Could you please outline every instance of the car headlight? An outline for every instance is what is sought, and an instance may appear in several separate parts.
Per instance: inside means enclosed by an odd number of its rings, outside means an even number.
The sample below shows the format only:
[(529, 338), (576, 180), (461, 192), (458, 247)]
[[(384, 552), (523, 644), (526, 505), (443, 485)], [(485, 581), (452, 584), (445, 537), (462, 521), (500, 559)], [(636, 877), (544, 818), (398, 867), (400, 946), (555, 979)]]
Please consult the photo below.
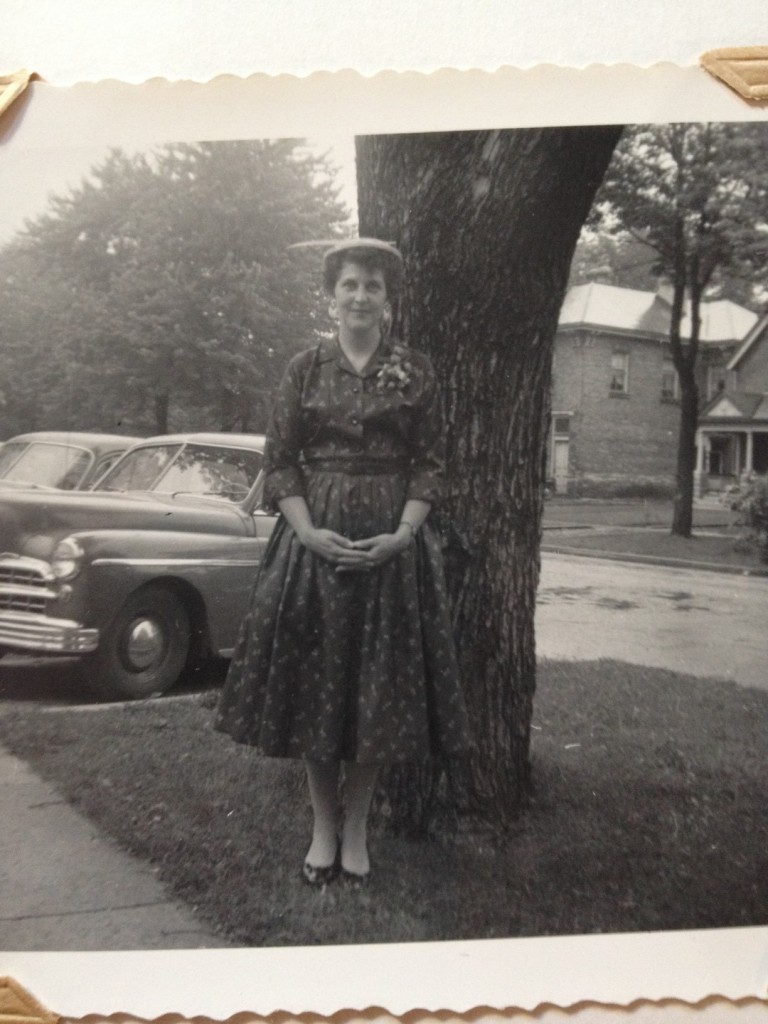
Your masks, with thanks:
[(84, 553), (78, 542), (71, 536), (60, 541), (53, 553), (51, 560), (51, 569), (56, 579), (66, 580), (74, 578), (81, 570)]

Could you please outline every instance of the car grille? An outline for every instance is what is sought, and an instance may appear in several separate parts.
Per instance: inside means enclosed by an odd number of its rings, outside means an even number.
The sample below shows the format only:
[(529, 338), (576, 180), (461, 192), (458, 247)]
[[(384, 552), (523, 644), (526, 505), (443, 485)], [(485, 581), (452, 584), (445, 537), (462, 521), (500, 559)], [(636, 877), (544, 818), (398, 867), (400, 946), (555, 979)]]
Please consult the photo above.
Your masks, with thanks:
[(46, 610), (46, 600), (56, 595), (50, 590), (42, 564), (18, 561), (14, 559), (0, 558), (0, 611), (17, 611), (44, 614)]
[(46, 584), (43, 574), (39, 569), (21, 564), (0, 560), (0, 585), (11, 585), (16, 584), (44, 588)]
[(34, 595), (18, 593), (7, 593), (0, 590), (0, 611), (21, 611), (45, 614), (45, 598), (38, 595)]

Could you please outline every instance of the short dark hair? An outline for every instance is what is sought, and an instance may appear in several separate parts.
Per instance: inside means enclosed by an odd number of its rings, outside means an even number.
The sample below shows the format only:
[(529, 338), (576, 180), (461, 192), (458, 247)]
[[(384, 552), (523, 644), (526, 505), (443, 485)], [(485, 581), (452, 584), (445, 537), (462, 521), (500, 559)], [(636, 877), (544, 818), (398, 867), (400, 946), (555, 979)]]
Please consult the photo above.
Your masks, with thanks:
[(332, 295), (345, 263), (353, 263), (363, 267), (368, 271), (380, 270), (384, 278), (388, 299), (393, 299), (397, 297), (402, 286), (403, 268), (401, 260), (394, 254), (381, 249), (362, 247), (356, 247), (327, 253), (324, 261), (323, 284), (326, 292)]

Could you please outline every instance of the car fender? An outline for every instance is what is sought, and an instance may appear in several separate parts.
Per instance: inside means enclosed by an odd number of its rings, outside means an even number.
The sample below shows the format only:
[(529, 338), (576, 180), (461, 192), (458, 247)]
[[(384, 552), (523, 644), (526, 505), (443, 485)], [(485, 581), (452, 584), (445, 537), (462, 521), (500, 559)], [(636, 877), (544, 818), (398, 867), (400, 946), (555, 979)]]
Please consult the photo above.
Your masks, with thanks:
[(193, 614), (195, 628), (203, 632), (204, 646), (214, 653), (227, 653), (233, 648), (240, 622), (244, 614), (255, 575), (268, 539), (269, 531), (263, 528), (248, 535), (175, 533), (171, 531), (113, 531), (73, 532), (69, 535), (77, 541), (84, 553), (82, 570), (69, 584), (68, 615), (101, 630), (107, 628), (130, 594), (147, 584), (161, 584), (172, 588), (184, 599)]

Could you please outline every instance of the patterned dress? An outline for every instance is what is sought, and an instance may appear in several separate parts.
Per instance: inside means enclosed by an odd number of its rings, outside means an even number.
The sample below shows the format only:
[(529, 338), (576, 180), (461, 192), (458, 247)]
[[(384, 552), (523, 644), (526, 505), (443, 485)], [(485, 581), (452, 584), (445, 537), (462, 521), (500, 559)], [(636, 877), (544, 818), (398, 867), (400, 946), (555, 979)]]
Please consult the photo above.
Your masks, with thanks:
[[(453, 644), (439, 539), (427, 520), (417, 532), (414, 542), (403, 552), (371, 571), (338, 573), (334, 566), (301, 545), (286, 519), (279, 517), (261, 564), (218, 709), (216, 728), (270, 756), (330, 761), (389, 762), (461, 755), (469, 749), (467, 720)], [(330, 339), (292, 359), (277, 394), (265, 456), (265, 498), (270, 507), (287, 496), (304, 495), (314, 524), (356, 540), (396, 530), (407, 499), (438, 500), (443, 472), (441, 419), (434, 371), (426, 356), (398, 345), (394, 360), (403, 352), (410, 371), (393, 383), (393, 343), (384, 343), (359, 374), (346, 359), (336, 339)]]

